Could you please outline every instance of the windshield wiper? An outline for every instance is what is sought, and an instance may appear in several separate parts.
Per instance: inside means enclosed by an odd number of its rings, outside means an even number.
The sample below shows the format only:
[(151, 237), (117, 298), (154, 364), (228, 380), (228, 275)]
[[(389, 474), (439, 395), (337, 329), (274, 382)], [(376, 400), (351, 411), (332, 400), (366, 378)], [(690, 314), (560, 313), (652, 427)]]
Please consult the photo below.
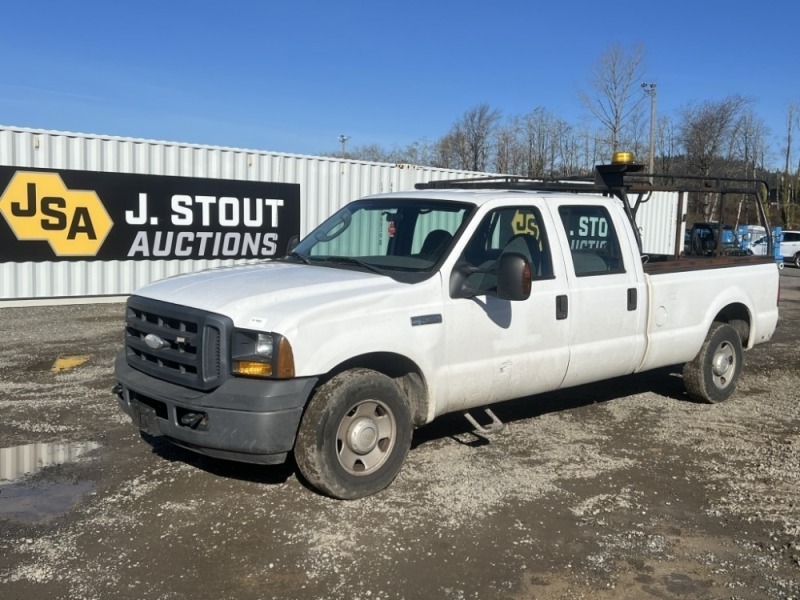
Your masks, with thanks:
[(317, 259), (313, 259), (323, 262), (346, 264), (354, 265), (365, 269), (377, 274), (386, 275), (383, 271), (373, 265), (356, 258), (344, 256), (328, 256), (328, 257)]

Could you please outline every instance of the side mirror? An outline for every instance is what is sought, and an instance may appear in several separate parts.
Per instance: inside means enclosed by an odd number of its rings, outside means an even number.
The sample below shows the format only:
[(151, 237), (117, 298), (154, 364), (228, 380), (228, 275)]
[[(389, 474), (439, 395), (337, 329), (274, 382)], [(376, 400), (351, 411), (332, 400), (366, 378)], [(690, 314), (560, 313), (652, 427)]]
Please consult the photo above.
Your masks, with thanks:
[(287, 254), (289, 254), (296, 248), (300, 241), (300, 239), (298, 235), (293, 235), (289, 240), (287, 246)]
[(530, 263), (523, 255), (515, 252), (507, 252), (500, 257), (497, 273), (497, 297), (512, 301), (521, 301), (529, 298), (532, 285), (532, 276)]

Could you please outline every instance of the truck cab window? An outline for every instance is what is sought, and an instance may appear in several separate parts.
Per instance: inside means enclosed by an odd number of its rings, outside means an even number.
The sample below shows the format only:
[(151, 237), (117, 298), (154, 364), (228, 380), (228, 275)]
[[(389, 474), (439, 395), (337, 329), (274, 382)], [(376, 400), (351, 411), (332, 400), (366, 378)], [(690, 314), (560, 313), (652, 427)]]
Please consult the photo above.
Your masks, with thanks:
[(559, 207), (559, 213), (569, 241), (575, 276), (587, 276), (625, 272), (624, 264), (617, 235), (608, 211), (602, 206), (578, 206), (568, 205)]
[(544, 279), (553, 277), (552, 259), (546, 233), (539, 210), (534, 207), (506, 207), (492, 211), (486, 215), (468, 243), (461, 257), (462, 261), (481, 271), (470, 276), (469, 281), (470, 286), (483, 292), (492, 292), (496, 286), (495, 268), (500, 257), (504, 252), (515, 252), (523, 255), (531, 263), (532, 279)]

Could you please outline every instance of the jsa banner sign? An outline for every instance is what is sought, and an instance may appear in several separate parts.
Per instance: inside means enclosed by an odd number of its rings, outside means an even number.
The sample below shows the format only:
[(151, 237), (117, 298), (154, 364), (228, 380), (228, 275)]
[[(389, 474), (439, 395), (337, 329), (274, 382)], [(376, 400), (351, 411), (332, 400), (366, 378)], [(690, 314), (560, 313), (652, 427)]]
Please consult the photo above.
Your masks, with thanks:
[(0, 167), (0, 262), (83, 260), (165, 260), (247, 258), (267, 258), (284, 255), (290, 237), (300, 233), (300, 185), (292, 184), (62, 170), (47, 170)]

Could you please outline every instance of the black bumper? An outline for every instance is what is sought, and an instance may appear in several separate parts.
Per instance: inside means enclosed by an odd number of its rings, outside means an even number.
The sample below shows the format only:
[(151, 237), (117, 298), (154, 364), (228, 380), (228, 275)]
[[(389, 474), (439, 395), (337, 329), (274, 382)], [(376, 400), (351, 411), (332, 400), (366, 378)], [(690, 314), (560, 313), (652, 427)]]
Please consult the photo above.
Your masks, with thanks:
[(135, 425), (149, 434), (166, 437), (178, 445), (205, 455), (251, 463), (272, 464), (284, 462), (288, 452), (292, 450), (304, 407), (316, 383), (317, 378), (299, 378), (288, 380), (259, 380), (232, 378), (210, 392), (203, 392), (161, 380), (129, 367), (123, 351), (116, 360), (115, 371), (119, 385), (117, 398), (120, 408), (131, 417)]

